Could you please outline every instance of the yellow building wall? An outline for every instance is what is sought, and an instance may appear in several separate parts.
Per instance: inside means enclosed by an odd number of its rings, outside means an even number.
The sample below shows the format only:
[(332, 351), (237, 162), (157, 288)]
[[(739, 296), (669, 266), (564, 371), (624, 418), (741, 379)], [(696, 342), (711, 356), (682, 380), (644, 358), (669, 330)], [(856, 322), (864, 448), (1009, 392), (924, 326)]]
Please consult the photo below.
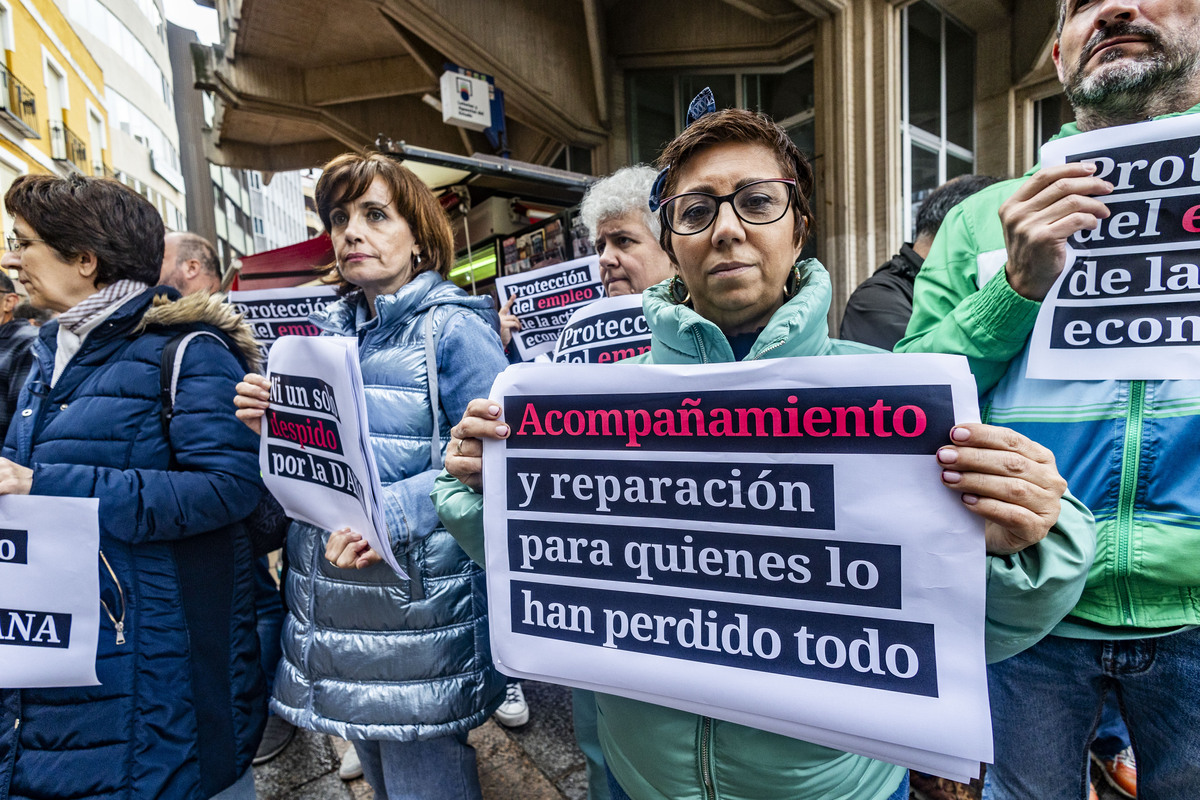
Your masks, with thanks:
[[(112, 170), (107, 149), (108, 121), (103, 94), (104, 79), (102, 71), (52, 0), (0, 0), (0, 16), (4, 16), (4, 64), (11, 74), (32, 93), (37, 105), (37, 124), (31, 124), (39, 138), (26, 135), (6, 120), (0, 123), (0, 193), (4, 192), (19, 173), (69, 175), (75, 168), (67, 162), (54, 159), (49, 123), (53, 119), (62, 122), (84, 144), (87, 152), (79, 171), (89, 175), (96, 173), (96, 164)], [(66, 98), (65, 109), (50, 109), (47, 81), (47, 56), (63, 74)], [(4, 103), (11, 108), (16, 97), (11, 86)], [(5, 231), (11, 231), (11, 222), (0, 208)], [(99, 117), (99, 126), (88, 123), (92, 113)]]

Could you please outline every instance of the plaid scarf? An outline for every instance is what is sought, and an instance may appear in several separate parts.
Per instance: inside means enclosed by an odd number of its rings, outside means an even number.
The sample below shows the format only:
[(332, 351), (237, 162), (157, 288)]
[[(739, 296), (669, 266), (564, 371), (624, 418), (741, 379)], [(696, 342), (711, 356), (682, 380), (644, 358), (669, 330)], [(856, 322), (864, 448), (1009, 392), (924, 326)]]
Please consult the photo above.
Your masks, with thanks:
[(58, 319), (60, 326), (75, 334), (91, 321), (114, 305), (150, 287), (147, 283), (131, 280), (120, 280), (106, 287), (59, 315)]

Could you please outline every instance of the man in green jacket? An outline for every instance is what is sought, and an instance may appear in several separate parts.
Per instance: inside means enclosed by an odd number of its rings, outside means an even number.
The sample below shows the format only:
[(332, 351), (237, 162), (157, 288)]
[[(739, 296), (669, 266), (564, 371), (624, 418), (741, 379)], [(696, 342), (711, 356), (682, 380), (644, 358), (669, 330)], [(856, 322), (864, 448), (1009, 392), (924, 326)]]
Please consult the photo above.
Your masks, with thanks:
[[(1082, 597), (1068, 618), (1037, 646), (988, 668), (997, 755), (983, 794), (989, 800), (1086, 797), (1089, 741), (1105, 698), (1112, 691), (1121, 702), (1135, 746), (1142, 797), (1183, 800), (1200, 794), (1200, 477), (1200, 381), (1061, 381), (1025, 379), (1027, 344), (1041, 303), (1064, 267), (1068, 237), (1101, 224), (1110, 211), (1098, 198), (1114, 190), (1087, 162), (1039, 169), (1022, 179), (995, 185), (962, 204), (948, 217), (916, 282), (913, 318), (897, 352), (956, 352), (968, 356), (982, 393), (985, 421), (1011, 427), (1052, 449), (1072, 492), (1092, 509), (1098, 524), (1097, 555)], [(1077, 120), (1059, 136), (1200, 110), (1200, 3), (1195, 0), (1062, 1), (1054, 59)]]

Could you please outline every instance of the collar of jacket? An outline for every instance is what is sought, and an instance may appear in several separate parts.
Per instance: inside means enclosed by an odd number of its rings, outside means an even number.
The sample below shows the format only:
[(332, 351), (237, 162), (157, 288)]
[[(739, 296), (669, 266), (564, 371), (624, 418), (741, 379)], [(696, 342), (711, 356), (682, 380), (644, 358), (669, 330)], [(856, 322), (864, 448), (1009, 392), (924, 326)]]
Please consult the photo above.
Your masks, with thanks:
[[(773, 315), (746, 357), (747, 361), (762, 357), (811, 356), (827, 354), (831, 349), (827, 318), (832, 296), (831, 282), (827, 271), (816, 259), (808, 259), (799, 263), (804, 283), (802, 289)], [(643, 307), (652, 335), (653, 363), (731, 362), (735, 360), (727, 338), (717, 326), (687, 306), (674, 303), (670, 297), (668, 281), (647, 289), (643, 294)]]
[(925, 260), (913, 249), (909, 243), (904, 243), (897, 254), (888, 262), (879, 267), (876, 272), (888, 270), (911, 280), (918, 274)]
[[(139, 324), (155, 297), (163, 296), (170, 301), (178, 300), (181, 296), (177, 290), (166, 286), (154, 286), (144, 290), (124, 303), (94, 330), (89, 333), (87, 339), (95, 343), (123, 333), (135, 327)], [(54, 319), (41, 326), (39, 330), (39, 336), (43, 341), (56, 342), (59, 321)]]
[(419, 274), (393, 294), (376, 296), (374, 318), (369, 318), (364, 292), (357, 290), (310, 316), (310, 321), (328, 334), (343, 336), (360, 335), (378, 326), (386, 327), (435, 305), (450, 304), (459, 305), (478, 311), (492, 310), (493, 305), (490, 297), (474, 297), (466, 294), (435, 272), (429, 271)]

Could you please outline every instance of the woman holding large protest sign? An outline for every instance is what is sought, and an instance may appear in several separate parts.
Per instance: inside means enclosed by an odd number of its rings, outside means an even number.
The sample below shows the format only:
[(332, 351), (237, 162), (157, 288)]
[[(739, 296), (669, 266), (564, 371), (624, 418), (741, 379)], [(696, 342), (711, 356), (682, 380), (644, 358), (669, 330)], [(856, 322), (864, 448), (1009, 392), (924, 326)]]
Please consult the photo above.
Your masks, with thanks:
[[(832, 287), (825, 269), (815, 260), (800, 260), (800, 252), (814, 224), (806, 198), (812, 188), (813, 172), (784, 131), (765, 117), (741, 110), (714, 111), (711, 94), (702, 93), (689, 111), (689, 126), (666, 148), (650, 202), (663, 219), (662, 243), (677, 268), (673, 280), (646, 290), (643, 304), (653, 337), (648, 364), (683, 364), (874, 352), (872, 348), (829, 339), (826, 325)], [(1000, 659), (1035, 642), (1066, 613), (1081, 591), (1094, 549), (1088, 513), (1064, 495), (1065, 486), (1045, 448), (1003, 429), (975, 424), (955, 426), (950, 442), (938, 451), (944, 485), (961, 493), (964, 505), (985, 519), (988, 566), (988, 657)], [(901, 767), (717, 719), (611, 695), (598, 695), (601, 739), (616, 797), (781, 800), (800, 797), (899, 800), (908, 796), (906, 771)], [(499, 420), (500, 404), (476, 399), (455, 429), (446, 474), (439, 478), (434, 497), (444, 522), (471, 553), (481, 553), (481, 438), (508, 438), (511, 429)]]
[[(459, 800), (480, 796), (474, 749), (467, 744), (467, 731), (483, 722), (505, 696), (505, 679), (493, 669), (489, 650), (483, 576), (439, 523), (429, 497), (452, 422), (461, 416), (469, 399), (486, 392), (505, 364), (490, 299), (470, 297), (444, 278), (453, 262), (452, 232), (437, 199), (414, 174), (387, 156), (346, 154), (327, 164), (316, 188), (318, 211), (334, 245), (343, 298), (310, 318), (327, 336), (357, 336), (371, 443), (383, 488), (382, 502), (393, 553), (408, 575), (402, 580), (354, 530), (326, 531), (294, 520), (287, 535), (288, 574), (285, 587), (289, 610), (283, 633), (284, 647), (273, 694), (273, 710), (294, 724), (352, 739), (377, 797)], [(263, 377), (249, 374), (238, 387), (238, 415), (257, 431), (269, 398), (269, 385)]]
[[(19, 255), (19, 276), (34, 306), (61, 314), (41, 328), (30, 373), (0, 461), (0, 494), (98, 498), (100, 627), (94, 667), (100, 686), (0, 690), (0, 797), (119, 797), (241, 800), (255, 797), (250, 766), (266, 717), (265, 688), (259, 665), (250, 546), (241, 524), (261, 497), (255, 440), (236, 419), (227, 399), (243, 372), (259, 360), (251, 332), (226, 305), (201, 294), (182, 298), (172, 288), (155, 288), (163, 258), (164, 224), (154, 205), (115, 180), (28, 174), (16, 180), (4, 198), (15, 225), (8, 248)], [(79, 547), (74, 530), (54, 531), (66, 548)], [(62, 578), (51, 572), (40, 578), (51, 585)]]

